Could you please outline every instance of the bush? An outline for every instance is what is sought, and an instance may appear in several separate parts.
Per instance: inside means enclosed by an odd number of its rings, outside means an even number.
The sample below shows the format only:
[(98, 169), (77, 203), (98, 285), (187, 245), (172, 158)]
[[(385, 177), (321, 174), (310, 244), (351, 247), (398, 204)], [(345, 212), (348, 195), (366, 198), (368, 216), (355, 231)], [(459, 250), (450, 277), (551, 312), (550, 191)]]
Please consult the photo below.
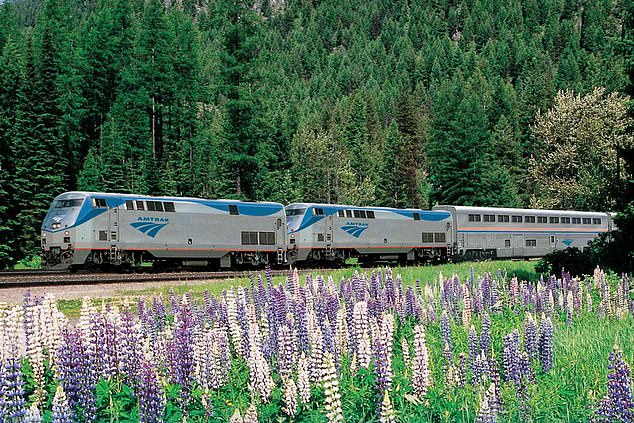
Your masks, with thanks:
[(591, 249), (587, 249), (582, 251), (575, 247), (562, 250), (558, 250), (551, 253), (542, 258), (536, 267), (536, 271), (547, 274), (558, 273), (563, 270), (575, 275), (592, 274), (597, 264)]

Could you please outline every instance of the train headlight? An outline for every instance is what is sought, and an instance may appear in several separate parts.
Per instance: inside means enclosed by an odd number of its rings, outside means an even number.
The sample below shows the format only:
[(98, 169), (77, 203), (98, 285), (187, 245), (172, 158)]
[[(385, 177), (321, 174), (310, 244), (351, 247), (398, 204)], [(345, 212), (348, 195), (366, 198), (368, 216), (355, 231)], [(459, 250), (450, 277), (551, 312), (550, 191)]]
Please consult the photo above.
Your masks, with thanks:
[(42, 233), (42, 238), (45, 238), (46, 237), (46, 233)]
[(69, 235), (69, 231), (64, 231), (64, 235), (68, 236)]
[(51, 229), (59, 229), (61, 227), (61, 223), (57, 222), (52, 224), (51, 225)]

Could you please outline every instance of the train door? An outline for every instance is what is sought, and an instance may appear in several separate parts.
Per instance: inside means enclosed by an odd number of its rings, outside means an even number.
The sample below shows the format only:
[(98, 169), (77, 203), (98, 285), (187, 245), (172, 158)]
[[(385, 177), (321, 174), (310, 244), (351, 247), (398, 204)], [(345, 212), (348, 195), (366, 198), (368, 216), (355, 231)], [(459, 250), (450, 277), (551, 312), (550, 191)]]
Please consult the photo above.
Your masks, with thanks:
[(109, 238), (112, 244), (115, 244), (119, 242), (119, 207), (115, 207), (109, 210)]
[(512, 238), (513, 254), (514, 257), (520, 257), (524, 255), (524, 235), (522, 234), (513, 234)]
[(286, 261), (286, 259), (284, 256), (284, 252), (287, 248), (286, 243), (287, 245), (287, 230), (286, 226), (284, 222), (281, 218), (277, 218), (275, 226), (275, 231), (277, 250), (277, 263), (280, 264)]

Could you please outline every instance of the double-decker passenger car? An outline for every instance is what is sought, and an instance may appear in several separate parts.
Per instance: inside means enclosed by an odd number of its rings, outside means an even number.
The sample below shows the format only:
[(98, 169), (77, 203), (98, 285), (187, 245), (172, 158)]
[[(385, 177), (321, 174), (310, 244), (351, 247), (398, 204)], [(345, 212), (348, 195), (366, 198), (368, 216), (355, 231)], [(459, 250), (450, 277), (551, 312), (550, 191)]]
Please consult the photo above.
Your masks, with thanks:
[(553, 251), (575, 247), (582, 249), (601, 233), (613, 230), (612, 215), (608, 213), (551, 210), (452, 206), (448, 204), (433, 207), (433, 210), (450, 212), (453, 220), (452, 225), (455, 231), (453, 250), (455, 254), (468, 259), (515, 257), (541, 257)]
[(290, 262), (343, 262), (346, 258), (357, 257), (359, 262), (382, 261), (416, 262), (447, 256), (448, 246), (453, 244), (452, 220), (449, 211), (428, 211), (416, 209), (403, 209), (376, 207), (356, 207), (352, 206), (306, 203), (296, 203), (286, 206), (287, 223), (289, 236), (287, 254)]
[(214, 268), (225, 268), (253, 265), (281, 263), (285, 261), (286, 231), (284, 208), (281, 204), (265, 202), (244, 202), (232, 200), (209, 200), (194, 198), (157, 197), (133, 195), (83, 192), (67, 192), (55, 198), (44, 220), (42, 227), (42, 267), (50, 269), (74, 269), (82, 267), (95, 268), (107, 266), (137, 266), (144, 262), (152, 262), (156, 265), (177, 266), (208, 266)]

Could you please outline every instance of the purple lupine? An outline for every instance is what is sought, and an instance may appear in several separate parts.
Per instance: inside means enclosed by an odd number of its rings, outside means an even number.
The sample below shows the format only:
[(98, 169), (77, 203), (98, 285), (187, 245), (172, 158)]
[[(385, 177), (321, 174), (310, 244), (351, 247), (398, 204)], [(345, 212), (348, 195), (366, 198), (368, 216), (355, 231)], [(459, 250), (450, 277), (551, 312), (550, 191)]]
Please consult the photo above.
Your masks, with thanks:
[(507, 381), (513, 381), (517, 386), (521, 381), (521, 370), (519, 360), (520, 356), (519, 333), (515, 330), (504, 337), (503, 344), (503, 360), (505, 377)]
[(488, 357), (491, 351), (491, 337), (490, 333), (491, 331), (491, 320), (489, 314), (485, 312), (482, 319), (482, 325), (480, 337), (480, 350), (484, 352)]
[(26, 402), (24, 398), (24, 384), (20, 359), (15, 356), (10, 356), (5, 358), (4, 362), (0, 361), (0, 365), (4, 368), (0, 372), (0, 397), (4, 400), (0, 406), (0, 415), (2, 421), (11, 422), (21, 422), (26, 414)]
[(154, 367), (150, 362), (143, 360), (141, 364), (140, 375), (139, 393), (138, 397), (139, 405), (139, 423), (155, 423), (162, 422), (165, 409), (165, 399)]
[(68, 399), (61, 385), (57, 387), (56, 392), (51, 405), (51, 423), (72, 423), (76, 421), (73, 417), (73, 413), (69, 404)]
[(441, 333), (443, 344), (448, 345), (451, 351), (452, 345), (450, 326), (449, 317), (445, 309), (443, 309), (441, 320)]
[(394, 332), (394, 316), (391, 314), (384, 314), (380, 321), (378, 331), (378, 336), (374, 341), (372, 347), (374, 359), (374, 371), (376, 375), (376, 381), (379, 393), (383, 396), (384, 392), (389, 390), (393, 378), (392, 361), (393, 340)]
[(486, 392), (482, 398), (478, 412), (476, 418), (476, 423), (497, 423), (497, 419), (498, 411), (497, 406), (498, 402), (498, 398), (496, 394), (497, 387), (493, 382), (489, 387)]
[(631, 386), (632, 386), (631, 370), (629, 366), (623, 359), (623, 352), (616, 344), (609, 356), (608, 393), (601, 399), (599, 407), (596, 413), (598, 420), (607, 422), (618, 421), (629, 423), (634, 422), (634, 403)]
[(479, 344), (478, 336), (474, 325), (471, 325), (468, 336), (468, 340), (469, 362), (469, 367), (473, 373), (473, 364), (477, 356), (480, 349)]
[(467, 358), (465, 353), (460, 353), (458, 356), (458, 365), (454, 368), (455, 372), (454, 377), (456, 386), (464, 389), (466, 382), (466, 376)]
[(124, 376), (124, 380), (133, 387), (139, 373), (140, 363), (140, 352), (138, 348), (140, 340), (139, 335), (135, 327), (133, 312), (127, 307), (121, 312), (120, 327), (117, 343), (119, 350), (119, 371)]
[(191, 307), (185, 300), (183, 303), (179, 306), (175, 324), (174, 337), (168, 344), (166, 353), (170, 370), (170, 382), (180, 386), (179, 397), (179, 407), (183, 413), (183, 415), (187, 415), (191, 398), (191, 393), (194, 370), (194, 353), (193, 349), (194, 331)]
[(542, 372), (548, 372), (553, 366), (554, 342), (554, 330), (552, 322), (549, 317), (543, 317), (540, 323), (539, 332), (539, 353), (541, 361)]
[(529, 312), (526, 316), (524, 323), (524, 344), (525, 350), (531, 360), (538, 358), (538, 341), (537, 326), (534, 319)]

